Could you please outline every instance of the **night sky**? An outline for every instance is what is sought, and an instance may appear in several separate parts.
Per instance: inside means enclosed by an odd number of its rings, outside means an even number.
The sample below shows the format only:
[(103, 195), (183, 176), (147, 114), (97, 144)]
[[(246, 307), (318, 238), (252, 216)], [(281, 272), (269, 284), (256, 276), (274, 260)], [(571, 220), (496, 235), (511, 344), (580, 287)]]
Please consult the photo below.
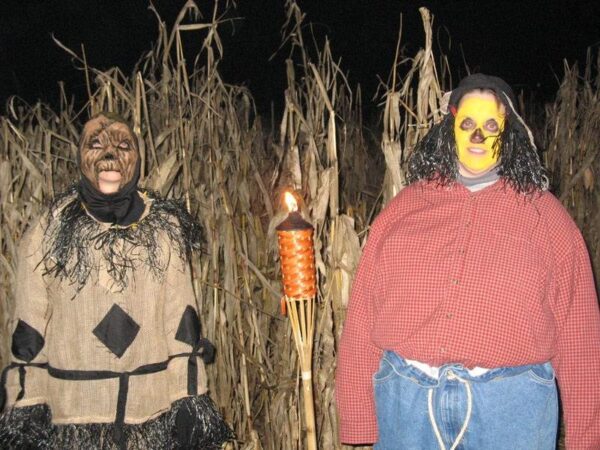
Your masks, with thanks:
[[(403, 17), (403, 43), (408, 55), (414, 55), (424, 40), (418, 6), (428, 6), (435, 17), (434, 30), (438, 30), (442, 49), (449, 57), (457, 76), (465, 74), (462, 61), (463, 57), (472, 70), (502, 76), (513, 86), (546, 100), (551, 100), (562, 77), (563, 60), (585, 62), (586, 49), (591, 46), (596, 55), (600, 47), (600, 2), (596, 0), (497, 1), (477, 0), (446, 1), (354, 0), (298, 0), (319, 40), (326, 34), (331, 38), (334, 55), (342, 58), (342, 68), (349, 73), (351, 84), (361, 83), (365, 103), (369, 103), (377, 85), (377, 75), (386, 79), (392, 65), (401, 13)], [(84, 43), (89, 64), (101, 69), (116, 65), (128, 74), (141, 55), (150, 48), (157, 35), (157, 24), (154, 14), (147, 9), (148, 2), (140, 0), (2, 0), (0, 10), (0, 113), (5, 114), (5, 100), (11, 95), (19, 95), (29, 102), (40, 99), (55, 105), (58, 98), (58, 80), (64, 80), (67, 90), (79, 103), (85, 99), (84, 74), (74, 68), (69, 56), (52, 41), (51, 34), (78, 53)], [(289, 50), (283, 50), (270, 62), (269, 57), (278, 49), (281, 38), (280, 31), (285, 19), (284, 0), (240, 0), (230, 16), (239, 17), (234, 26), (224, 26), (220, 31), (225, 47), (225, 58), (220, 68), (225, 81), (247, 85), (256, 99), (260, 111), (269, 112), (271, 100), (281, 105), (285, 83), (285, 59)], [(185, 0), (156, 0), (154, 4), (166, 23), (172, 23)], [(206, 16), (210, 16), (212, 2), (198, 1)], [(194, 53), (194, 44), (202, 39), (199, 35), (186, 43), (189, 52)]]

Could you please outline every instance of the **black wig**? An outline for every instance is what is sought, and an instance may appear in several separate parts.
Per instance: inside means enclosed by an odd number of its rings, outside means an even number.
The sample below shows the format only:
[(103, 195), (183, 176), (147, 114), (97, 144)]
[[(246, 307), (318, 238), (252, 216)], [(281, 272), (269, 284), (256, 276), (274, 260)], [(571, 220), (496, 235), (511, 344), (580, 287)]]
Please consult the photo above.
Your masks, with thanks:
[[(517, 192), (528, 194), (547, 189), (548, 181), (546, 171), (542, 165), (531, 133), (514, 108), (514, 95), (506, 83), (499, 78), (476, 74), (464, 79), (450, 97), (450, 107), (457, 107), (460, 100), (466, 93), (475, 90), (491, 90), (499, 101), (505, 105), (507, 113), (503, 130), (500, 135), (498, 174), (506, 180)], [(434, 125), (424, 138), (416, 145), (408, 160), (408, 179), (409, 183), (421, 180), (436, 181), (445, 186), (455, 181), (458, 173), (457, 151), (454, 133), (454, 115), (448, 112), (439, 123)]]

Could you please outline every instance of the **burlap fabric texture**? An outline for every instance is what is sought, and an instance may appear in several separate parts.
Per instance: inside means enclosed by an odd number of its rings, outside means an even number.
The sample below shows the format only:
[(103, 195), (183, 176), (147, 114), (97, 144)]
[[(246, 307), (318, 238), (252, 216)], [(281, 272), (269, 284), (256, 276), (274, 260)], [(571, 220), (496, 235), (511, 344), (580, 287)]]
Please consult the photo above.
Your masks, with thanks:
[[(21, 244), (16, 284), (16, 302), (12, 323), (12, 363), (3, 371), (6, 411), (0, 419), (0, 441), (9, 439), (17, 446), (27, 442), (27, 428), (14, 422), (27, 411), (41, 420), (50, 420), (47, 431), (40, 425), (37, 447), (59, 445), (61, 435), (69, 439), (86, 438), (73, 448), (153, 448), (186, 447), (174, 428), (186, 429), (202, 422), (201, 434), (216, 434), (204, 447), (216, 446), (233, 436), (206, 394), (207, 384), (204, 363), (212, 360), (214, 348), (201, 334), (189, 266), (190, 251), (199, 245), (199, 230), (182, 207), (174, 202), (143, 195), (146, 208), (139, 222), (123, 229), (96, 221), (87, 214), (76, 193), (72, 192), (57, 201), (48, 214), (29, 230)], [(149, 440), (144, 439), (143, 427), (148, 428)], [(169, 416), (175, 407), (177, 414)]]

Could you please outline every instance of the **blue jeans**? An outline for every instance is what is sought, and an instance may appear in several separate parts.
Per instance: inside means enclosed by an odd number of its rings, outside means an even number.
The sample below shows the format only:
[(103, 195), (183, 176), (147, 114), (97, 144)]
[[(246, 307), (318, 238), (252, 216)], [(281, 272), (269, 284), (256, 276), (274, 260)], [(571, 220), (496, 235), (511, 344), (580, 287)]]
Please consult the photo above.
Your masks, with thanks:
[(479, 376), (472, 376), (459, 364), (447, 364), (440, 369), (439, 379), (432, 378), (413, 366), (407, 364), (403, 358), (393, 352), (385, 351), (381, 360), (379, 370), (373, 377), (379, 436), (374, 448), (378, 450), (435, 450), (439, 449), (486, 450), (555, 450), (558, 424), (558, 398), (553, 368), (549, 364), (533, 365), (493, 369)]

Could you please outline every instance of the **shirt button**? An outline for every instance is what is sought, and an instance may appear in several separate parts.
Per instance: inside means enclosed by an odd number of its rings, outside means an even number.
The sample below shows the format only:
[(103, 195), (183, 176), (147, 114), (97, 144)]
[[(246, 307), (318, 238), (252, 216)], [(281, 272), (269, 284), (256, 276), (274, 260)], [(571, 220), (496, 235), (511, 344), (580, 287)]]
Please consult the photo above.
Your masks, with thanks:
[(454, 278), (452, 280), (451, 278), (451, 282), (453, 285), (457, 285), (459, 284), (459, 280)]
[(464, 254), (465, 252), (464, 248), (460, 248), (458, 251), (459, 254)]
[(447, 313), (446, 316), (447, 319), (449, 319), (453, 318), (453, 314), (451, 313)]
[(445, 353), (446, 351), (445, 347), (440, 347), (440, 353)]

